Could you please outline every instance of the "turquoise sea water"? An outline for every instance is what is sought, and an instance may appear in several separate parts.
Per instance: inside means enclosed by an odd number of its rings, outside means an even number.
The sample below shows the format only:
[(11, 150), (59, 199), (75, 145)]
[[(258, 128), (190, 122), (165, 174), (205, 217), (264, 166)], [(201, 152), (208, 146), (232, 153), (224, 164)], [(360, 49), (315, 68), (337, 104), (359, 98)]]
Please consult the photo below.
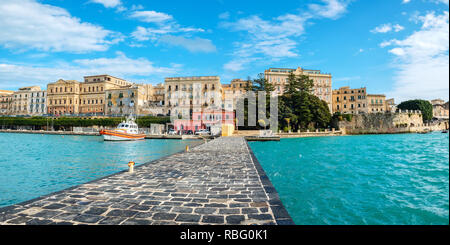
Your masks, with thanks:
[(296, 224), (316, 225), (327, 224), (339, 225), (344, 224), (365, 224), (410, 225), (449, 224), (449, 135), (437, 132), (428, 134), (372, 135), (328, 137), (283, 139), (279, 142), (248, 142), (278, 192), (283, 203)]
[(123, 170), (128, 169), (128, 162), (133, 161), (138, 165), (184, 150), (186, 145), (195, 142), (191, 140), (164, 140), (160, 139), (140, 141), (116, 142), (106, 142), (99, 136), (70, 136), (31, 134), (20, 134), (0, 133), (0, 207), (21, 202), (83, 183)]

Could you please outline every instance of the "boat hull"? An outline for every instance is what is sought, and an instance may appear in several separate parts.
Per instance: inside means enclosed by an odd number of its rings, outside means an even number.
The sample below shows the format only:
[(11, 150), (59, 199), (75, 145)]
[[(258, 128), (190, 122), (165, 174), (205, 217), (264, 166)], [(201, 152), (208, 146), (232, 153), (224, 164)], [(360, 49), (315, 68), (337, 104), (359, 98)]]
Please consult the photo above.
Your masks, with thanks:
[(103, 137), (105, 141), (127, 141), (144, 140), (145, 138), (145, 134), (130, 134), (113, 130), (102, 130), (100, 133)]

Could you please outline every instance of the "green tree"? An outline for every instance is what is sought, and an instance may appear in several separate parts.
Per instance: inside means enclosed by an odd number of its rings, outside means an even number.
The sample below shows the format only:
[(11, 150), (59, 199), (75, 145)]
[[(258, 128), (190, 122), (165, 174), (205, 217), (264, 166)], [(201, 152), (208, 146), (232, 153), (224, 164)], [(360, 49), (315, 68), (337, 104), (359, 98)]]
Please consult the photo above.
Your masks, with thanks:
[(433, 108), (432, 104), (429, 101), (417, 99), (415, 100), (411, 100), (405, 101), (401, 103), (397, 106), (398, 109), (405, 110), (419, 110), (422, 112), (423, 122), (426, 122), (432, 119), (433, 115)]

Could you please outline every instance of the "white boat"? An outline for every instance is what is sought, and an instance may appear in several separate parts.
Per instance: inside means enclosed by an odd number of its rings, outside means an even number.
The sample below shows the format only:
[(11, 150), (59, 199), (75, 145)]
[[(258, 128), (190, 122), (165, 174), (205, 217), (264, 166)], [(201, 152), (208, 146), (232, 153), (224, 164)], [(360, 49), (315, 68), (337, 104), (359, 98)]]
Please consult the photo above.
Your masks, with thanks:
[(135, 122), (135, 119), (130, 115), (127, 119), (118, 125), (116, 129), (112, 130), (101, 130), (100, 133), (103, 137), (105, 141), (124, 141), (141, 140), (145, 139), (146, 134), (140, 134), (139, 131), (138, 126)]

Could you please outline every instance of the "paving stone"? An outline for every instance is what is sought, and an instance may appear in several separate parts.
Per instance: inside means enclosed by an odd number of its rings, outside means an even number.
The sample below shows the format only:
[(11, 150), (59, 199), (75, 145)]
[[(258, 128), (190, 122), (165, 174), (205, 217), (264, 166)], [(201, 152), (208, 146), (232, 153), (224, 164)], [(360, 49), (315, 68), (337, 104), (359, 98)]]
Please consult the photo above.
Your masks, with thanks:
[(203, 214), (212, 214), (216, 212), (217, 210), (217, 208), (195, 208), (194, 213)]
[(85, 211), (84, 210), (84, 214), (99, 215), (100, 215), (106, 212), (109, 209), (105, 208), (91, 207), (91, 208)]
[(34, 217), (47, 218), (51, 218), (57, 215), (63, 213), (60, 211), (48, 210), (44, 210), (40, 212), (33, 215)]
[(131, 217), (138, 213), (138, 211), (130, 210), (115, 209), (110, 211), (105, 215), (108, 216), (112, 216), (127, 217)]
[(173, 207), (171, 211), (175, 213), (191, 213), (193, 212), (193, 208), (183, 207)]
[(203, 215), (202, 221), (203, 223), (216, 224), (223, 224), (224, 222), (224, 218), (223, 216), (219, 216), (205, 215), (204, 217)]
[(7, 221), (7, 224), (23, 224), (32, 219), (33, 218), (27, 217), (20, 216), (20, 217), (15, 218)]
[(258, 209), (256, 208), (242, 208), (242, 214), (253, 214), (258, 213)]
[(176, 216), (176, 214), (172, 213), (155, 213), (152, 217), (153, 220), (173, 220)]
[(226, 220), (227, 224), (231, 224), (233, 225), (240, 224), (245, 220), (245, 216), (243, 215), (228, 215), (230, 216), (226, 216)]
[(239, 214), (241, 213), (240, 209), (219, 209), (219, 214)]
[(201, 216), (202, 215), (186, 214), (179, 214), (175, 220), (175, 221), (182, 222), (198, 222), (200, 220)]
[(77, 216), (72, 220), (79, 222), (86, 223), (96, 223), (102, 219), (104, 218), (104, 217), (96, 215), (81, 214)]
[(47, 205), (41, 208), (46, 209), (50, 209), (54, 210), (55, 209), (59, 209), (67, 206), (65, 204), (53, 203), (48, 205)]
[(123, 225), (151, 225), (152, 223), (152, 221), (144, 219), (137, 219), (131, 218), (133, 219), (128, 219), (124, 221), (124, 222), (120, 224)]

